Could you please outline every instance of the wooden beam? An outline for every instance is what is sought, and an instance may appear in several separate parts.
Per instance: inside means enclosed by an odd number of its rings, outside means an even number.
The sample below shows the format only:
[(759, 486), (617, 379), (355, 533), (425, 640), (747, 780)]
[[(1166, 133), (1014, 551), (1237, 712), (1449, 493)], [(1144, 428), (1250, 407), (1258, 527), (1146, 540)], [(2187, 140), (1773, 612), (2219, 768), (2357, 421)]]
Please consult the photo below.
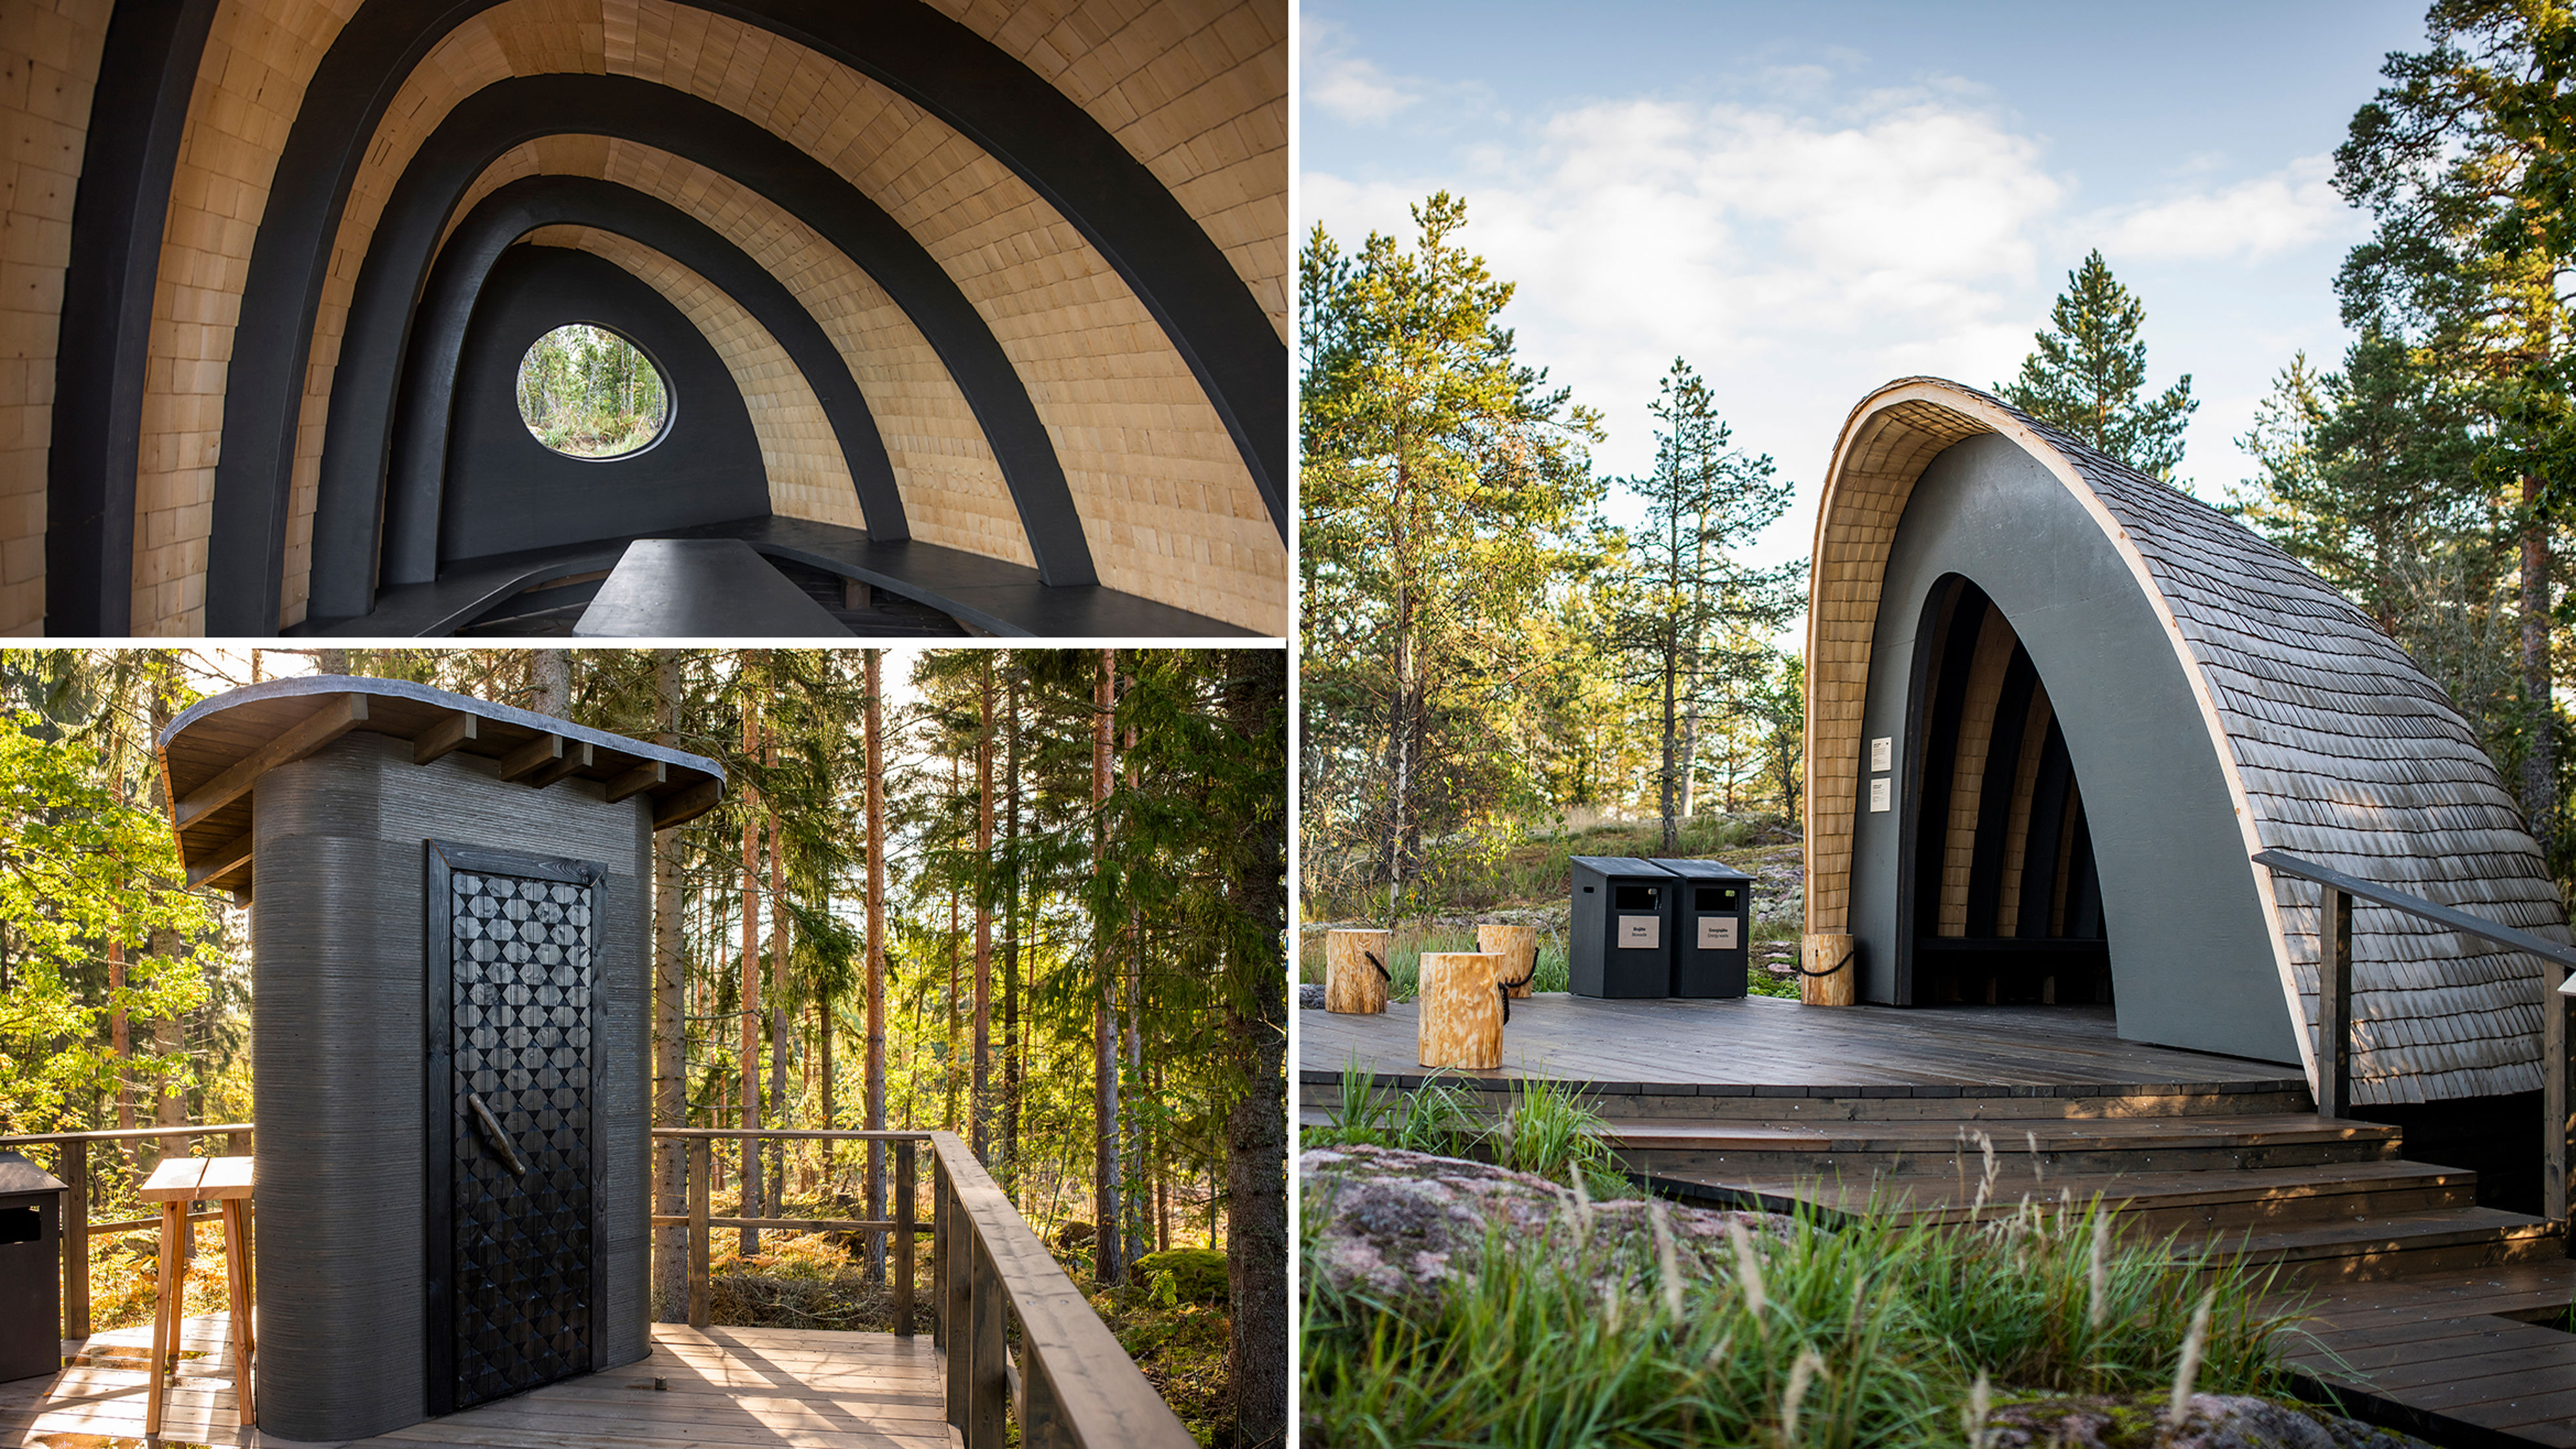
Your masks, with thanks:
[(542, 789), (578, 771), (590, 768), (594, 760), (594, 747), (587, 742), (576, 744), (562, 752), (559, 758), (550, 763), (542, 764), (525, 778), (524, 783), (535, 789)]
[(258, 778), (271, 770), (308, 756), (369, 719), (367, 696), (355, 694), (326, 696), (323, 707), (249, 756), (242, 759), (180, 801), (173, 813), (175, 829), (182, 833), (209, 814), (249, 792)]
[(658, 799), (655, 803), (654, 826), (656, 830), (670, 828), (694, 818), (714, 806), (722, 796), (722, 781), (714, 778), (707, 778), (675, 794)]
[(2316, 1108), (2320, 1116), (2339, 1119), (2350, 1117), (2350, 1065), (2352, 973), (2351, 944), (2352, 896), (2332, 886), (2320, 886), (2319, 979), (2316, 1052), (2317, 1068)]
[(186, 871), (187, 882), (191, 888), (219, 883), (248, 869), (252, 860), (253, 837), (251, 832), (246, 832), (235, 839), (210, 851), (200, 852), (199, 863), (188, 864)]
[(432, 726), (413, 739), (413, 764), (425, 765), (455, 750), (465, 743), (479, 739), (479, 723), (477, 715), (459, 712)]
[(2560, 990), (2568, 974), (2556, 962), (2544, 963), (2542, 1058), (2545, 1135), (2543, 1149), (2545, 1216), (2564, 1224), (2569, 1217), (2571, 1184), (2570, 1141), (2576, 1134), (2576, 1124), (2571, 1124), (2569, 1102), (2570, 1065), (2568, 1020), (2571, 1002)]
[(545, 734), (502, 757), (498, 777), (505, 781), (515, 780), (562, 759), (565, 753), (565, 740), (561, 735)]
[(607, 803), (617, 803), (637, 793), (667, 783), (668, 765), (661, 761), (647, 761), (609, 781), (606, 787), (605, 798)]

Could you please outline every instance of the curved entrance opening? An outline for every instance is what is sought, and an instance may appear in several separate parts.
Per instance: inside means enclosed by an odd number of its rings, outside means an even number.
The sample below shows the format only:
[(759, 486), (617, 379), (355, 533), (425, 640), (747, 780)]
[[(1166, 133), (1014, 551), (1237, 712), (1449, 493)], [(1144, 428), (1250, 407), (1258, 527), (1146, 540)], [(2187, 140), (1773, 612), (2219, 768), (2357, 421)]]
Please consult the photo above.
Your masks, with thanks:
[(1918, 633), (1906, 732), (1914, 787), (1900, 831), (1900, 940), (1895, 1000), (1906, 1005), (2029, 1003), (2100, 1005), (2113, 1001), (2102, 897), (2082, 791), (2046, 687), (2012, 626), (1979, 586), (1954, 573), (1933, 585)]
[(660, 440), (669, 422), (668, 388), (659, 370), (641, 349), (612, 329), (582, 322), (553, 328), (535, 341), (521, 360), (516, 381), (516, 398), (522, 422), (537, 442), (555, 452), (578, 458), (605, 460), (636, 454)]

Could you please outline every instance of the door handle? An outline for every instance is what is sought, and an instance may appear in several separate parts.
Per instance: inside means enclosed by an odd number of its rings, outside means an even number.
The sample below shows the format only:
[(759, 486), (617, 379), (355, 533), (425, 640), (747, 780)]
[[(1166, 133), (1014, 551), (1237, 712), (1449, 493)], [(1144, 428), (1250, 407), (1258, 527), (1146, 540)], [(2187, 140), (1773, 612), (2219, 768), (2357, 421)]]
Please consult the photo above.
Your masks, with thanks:
[(478, 1094), (468, 1093), (468, 1104), (485, 1141), (513, 1176), (524, 1176), (526, 1167), (499, 1121)]

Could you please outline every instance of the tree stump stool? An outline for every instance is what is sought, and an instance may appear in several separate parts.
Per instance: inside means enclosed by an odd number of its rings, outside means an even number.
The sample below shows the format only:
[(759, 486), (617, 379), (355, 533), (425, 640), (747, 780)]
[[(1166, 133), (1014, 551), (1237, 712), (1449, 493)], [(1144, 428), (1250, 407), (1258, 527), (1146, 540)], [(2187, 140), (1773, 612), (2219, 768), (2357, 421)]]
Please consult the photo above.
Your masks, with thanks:
[(1847, 1006), (1856, 1003), (1857, 989), (1856, 940), (1849, 933), (1810, 933), (1803, 936), (1799, 998), (1804, 1005)]
[(1326, 1010), (1346, 1014), (1377, 1014), (1386, 1011), (1390, 976), (1385, 963), (1391, 950), (1392, 931), (1368, 929), (1332, 929), (1326, 936)]
[(207, 1158), (172, 1158), (162, 1161), (138, 1193), (142, 1199), (161, 1204), (155, 1325), (146, 1412), (146, 1438), (160, 1435), (166, 1381), (177, 1355), (184, 1318), (184, 1282), (188, 1267), (189, 1203), (200, 1199), (220, 1202), (225, 1245), (230, 1326), (234, 1361), (238, 1424), (245, 1427), (256, 1424), (254, 1400), (255, 1318), (247, 1207), (253, 1194), (254, 1158), (246, 1156)]
[(1505, 996), (1496, 988), (1503, 957), (1484, 953), (1424, 953), (1420, 958), (1418, 1005), (1418, 1059), (1421, 1066), (1490, 1070), (1500, 1067), (1505, 1008)]
[(1478, 952), (1500, 956), (1503, 962), (1497, 980), (1510, 985), (1509, 996), (1526, 999), (1531, 993), (1539, 930), (1535, 926), (1484, 923), (1477, 926)]

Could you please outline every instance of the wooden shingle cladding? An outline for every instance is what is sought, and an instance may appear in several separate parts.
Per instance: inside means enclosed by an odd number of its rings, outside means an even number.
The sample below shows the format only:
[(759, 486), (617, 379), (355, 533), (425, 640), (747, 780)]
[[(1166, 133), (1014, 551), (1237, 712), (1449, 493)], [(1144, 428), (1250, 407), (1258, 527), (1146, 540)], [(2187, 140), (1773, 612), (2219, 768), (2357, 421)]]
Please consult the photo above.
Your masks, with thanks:
[[(1860, 728), (1883, 571), (1912, 487), (1935, 455), (1961, 439), (1990, 432), (2010, 439), (2050, 472), (2104, 529), (2161, 622), (2199, 702), (2212, 749), (2234, 799), (2241, 839), (2204, 848), (2280, 849), (2558, 941), (2570, 939), (2555, 887), (2510, 795), (2445, 693), (2350, 602), (2278, 549), (2193, 498), (2105, 457), (1981, 392), (1935, 378), (1894, 381), (1861, 402), (1844, 426), (1819, 510), (1810, 597), (1807, 930), (1820, 933), (1849, 929), (1852, 823), (1865, 743)], [(2540, 963), (2365, 904), (2355, 911), (2355, 1102), (2368, 1105), (2528, 1092), (2540, 1085)], [(2316, 890), (2247, 861), (2275, 958), (2312, 1073), (2316, 981)], [(2118, 686), (2116, 667), (2097, 680), (2050, 679), (2053, 691)], [(2123, 828), (2107, 814), (2093, 823), (2099, 833)]]
[[(1073, 216), (1042, 177), (901, 89), (788, 38), (785, 24), (656, 0), (496, 0), (463, 18), (382, 82), (392, 103), (368, 132), (338, 220), (292, 403), (272, 566), (278, 627), (305, 621), (315, 568), (317, 504), (351, 294), (387, 199), (422, 140), (459, 101), (502, 78), (576, 74), (639, 77), (727, 108), (827, 162), (894, 215), (962, 291), (1033, 402), (1102, 584), (1268, 634), (1286, 629), (1288, 590), (1279, 462), (1250, 466), (1257, 436), (1284, 452), (1285, 425), (1256, 429), (1240, 408), (1240, 361), (1174, 340), (1224, 308), (1181, 305), (1132, 279), (1136, 249), (1093, 239)], [(336, 42), (379, 6), (352, 0), (221, 0), (180, 142), (142, 394), (131, 552), (131, 632), (152, 636), (204, 632), (210, 578), (223, 573), (216, 472), (251, 466), (229, 430), (264, 426), (232, 385), (278, 348), (234, 350), (243, 306), (254, 249), (295, 190), (276, 171), (297, 119), (329, 99), (331, 86), (306, 93)], [(1239, 282), (1254, 336), (1287, 337), (1287, 10), (1283, 0), (954, 1), (922, 7), (952, 19), (1072, 104), (1167, 191), (1183, 234), (1203, 230), (1222, 294)], [(694, 192), (668, 200), (693, 203), (816, 311), (882, 427), (919, 538), (1020, 565), (1032, 550), (984, 435), (941, 361), (863, 270), (748, 194), (717, 194), (675, 166), (598, 135), (532, 142), (533, 168), (604, 177), (621, 164)], [(0, 448), (0, 630), (31, 631), (43, 624), (44, 436), (59, 287), (38, 276), (20, 291), (29, 379), (0, 378), (0, 408), (27, 412)], [(846, 524), (856, 509), (835, 442), (765, 348), (727, 337), (728, 357), (748, 356), (780, 515)], [(55, 168), (63, 184), (23, 182), (18, 195), (53, 208), (78, 178), (78, 117), (46, 130), (48, 107), (85, 113), (106, 5), (41, 5), (28, 36), (44, 66), (77, 59), (42, 104), (0, 108), (32, 137), (20, 169)]]

